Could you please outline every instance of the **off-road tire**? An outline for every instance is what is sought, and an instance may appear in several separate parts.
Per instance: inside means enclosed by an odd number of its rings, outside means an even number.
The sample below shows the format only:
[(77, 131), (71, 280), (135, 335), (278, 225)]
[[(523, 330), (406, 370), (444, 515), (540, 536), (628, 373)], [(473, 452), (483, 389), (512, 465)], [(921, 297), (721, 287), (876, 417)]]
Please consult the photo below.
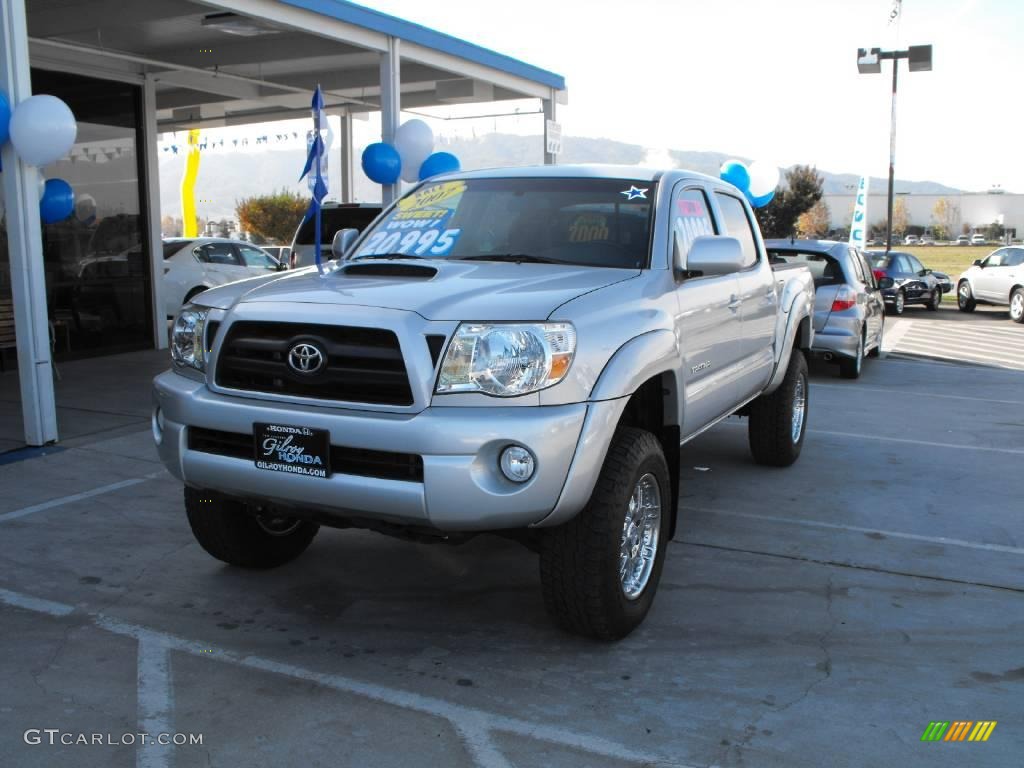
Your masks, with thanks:
[(264, 569), (280, 566), (296, 558), (306, 550), (319, 529), (317, 524), (306, 521), (297, 521), (294, 528), (283, 534), (273, 534), (264, 528), (250, 509), (242, 502), (215, 494), (186, 487), (184, 491), (186, 512), (191, 529), (197, 541), (207, 553), (228, 564), (245, 568)]
[[(669, 471), (660, 443), (649, 431), (625, 427), (617, 429), (590, 500), (576, 517), (560, 526), (543, 531), (540, 555), (540, 573), (545, 606), (553, 621), (567, 631), (599, 640), (615, 640), (626, 636), (642, 622), (651, 607), (659, 582), (670, 530), (671, 499)], [(634, 600), (626, 599), (619, 570), (619, 558), (626, 512), (632, 492), (640, 478), (649, 472), (657, 481), (661, 502), (661, 518), (654, 564), (643, 591)]]
[[(794, 463), (800, 454), (806, 433), (809, 408), (808, 369), (803, 353), (797, 349), (793, 349), (783, 383), (771, 394), (760, 396), (750, 404), (748, 432), (750, 449), (756, 463), (768, 466), (785, 467)], [(794, 419), (794, 405), (798, 383), (802, 379), (805, 402), (804, 416), (797, 441), (792, 439)]]

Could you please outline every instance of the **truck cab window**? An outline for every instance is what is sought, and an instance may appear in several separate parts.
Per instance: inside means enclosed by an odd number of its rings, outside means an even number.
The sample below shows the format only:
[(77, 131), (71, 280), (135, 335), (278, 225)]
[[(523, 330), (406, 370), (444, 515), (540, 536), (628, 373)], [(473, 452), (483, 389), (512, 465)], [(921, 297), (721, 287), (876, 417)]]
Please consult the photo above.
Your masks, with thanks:
[(756, 242), (754, 237), (751, 223), (742, 204), (739, 199), (727, 194), (716, 192), (716, 198), (722, 214), (724, 229), (724, 234), (739, 239), (744, 255), (744, 269), (754, 266), (757, 262), (758, 258)]

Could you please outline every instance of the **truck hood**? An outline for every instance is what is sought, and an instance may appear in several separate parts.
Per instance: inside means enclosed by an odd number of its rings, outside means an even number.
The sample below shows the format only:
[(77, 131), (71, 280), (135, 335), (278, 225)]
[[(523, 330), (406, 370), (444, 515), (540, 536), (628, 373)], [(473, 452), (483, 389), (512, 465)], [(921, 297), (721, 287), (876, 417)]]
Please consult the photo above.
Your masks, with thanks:
[(432, 260), (412, 261), (374, 260), (350, 263), (321, 277), (314, 268), (284, 274), (241, 281), (204, 292), (195, 298), (195, 303), (227, 310), (239, 303), (275, 302), (374, 307), (412, 311), (429, 320), (544, 320), (561, 304), (590, 292), (638, 276), (640, 270), (529, 263), (477, 262)]

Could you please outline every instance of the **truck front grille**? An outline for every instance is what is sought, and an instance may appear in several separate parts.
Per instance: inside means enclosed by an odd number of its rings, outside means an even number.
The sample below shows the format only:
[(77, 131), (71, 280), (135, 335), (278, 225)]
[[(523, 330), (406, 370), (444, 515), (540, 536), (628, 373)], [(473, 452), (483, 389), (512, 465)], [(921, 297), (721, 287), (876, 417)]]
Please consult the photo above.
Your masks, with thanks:
[[(215, 383), (225, 388), (357, 403), (396, 405), (412, 405), (413, 398), (401, 349), (396, 335), (390, 330), (357, 327), (290, 323), (244, 321), (233, 324), (221, 346), (215, 374)], [(310, 342), (326, 355), (325, 365), (313, 375), (298, 372), (289, 365), (288, 354), (300, 342)]]
[[(423, 483), (423, 461), (421, 455), (363, 449), (331, 445), (330, 464), (333, 473)], [(188, 448), (194, 451), (253, 461), (255, 454), (252, 435), (197, 427), (188, 427)]]

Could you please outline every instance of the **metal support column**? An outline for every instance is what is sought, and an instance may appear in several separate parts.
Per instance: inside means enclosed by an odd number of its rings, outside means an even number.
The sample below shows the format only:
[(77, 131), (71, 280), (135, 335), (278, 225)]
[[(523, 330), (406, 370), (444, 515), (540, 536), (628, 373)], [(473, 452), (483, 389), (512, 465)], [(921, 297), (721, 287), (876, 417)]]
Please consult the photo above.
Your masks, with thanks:
[[(26, 443), (37, 447), (58, 439), (42, 243), (38, 188), (39, 171), (21, 162), (9, 141), (2, 149), (2, 180), (6, 205), (6, 216), (22, 410)], [(32, 95), (27, 31), (24, 0), (4, 0), (0, 6), (0, 85), (13, 107)]]
[(143, 113), (141, 142), (137, 149), (142, 151), (146, 176), (146, 187), (148, 232), (147, 236), (150, 254), (151, 294), (152, 299), (154, 344), (156, 349), (166, 349), (168, 345), (168, 326), (165, 314), (163, 290), (164, 261), (163, 257), (160, 188), (159, 178), (158, 135), (156, 109), (155, 80), (153, 75), (147, 75), (143, 85)]
[[(381, 103), (382, 141), (393, 144), (400, 119), (400, 40), (391, 36), (388, 40), (388, 51), (381, 53), (380, 75)], [(400, 194), (401, 180), (394, 185), (382, 185), (382, 198), (384, 206), (388, 205)]]
[[(556, 92), (552, 91), (550, 97), (542, 100), (542, 107), (545, 123), (547, 127), (547, 121), (557, 122), (557, 101)], [(547, 151), (547, 131), (545, 130), (543, 135), (545, 143), (544, 152), (544, 165), (553, 165), (557, 163), (557, 155)]]
[(341, 174), (339, 195), (341, 202), (349, 203), (354, 201), (354, 156), (352, 114), (346, 109), (340, 116), (340, 134), (338, 138), (340, 157), (339, 169)]

